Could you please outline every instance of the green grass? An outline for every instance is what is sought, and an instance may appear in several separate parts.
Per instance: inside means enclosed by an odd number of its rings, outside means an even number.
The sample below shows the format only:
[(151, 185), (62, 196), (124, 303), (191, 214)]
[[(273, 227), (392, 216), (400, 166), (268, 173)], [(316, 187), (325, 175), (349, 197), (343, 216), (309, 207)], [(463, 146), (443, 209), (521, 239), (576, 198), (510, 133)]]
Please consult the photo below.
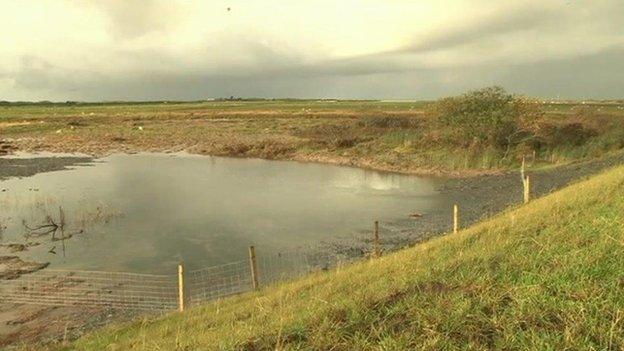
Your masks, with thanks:
[(319, 273), (300, 280), (207, 304), (203, 307), (94, 332), (61, 350), (410, 350), (498, 349), (567, 350), (621, 350), (624, 345), (624, 167), (620, 167), (517, 208), (512, 209), (457, 234), (440, 237), (396, 253), (329, 272)]

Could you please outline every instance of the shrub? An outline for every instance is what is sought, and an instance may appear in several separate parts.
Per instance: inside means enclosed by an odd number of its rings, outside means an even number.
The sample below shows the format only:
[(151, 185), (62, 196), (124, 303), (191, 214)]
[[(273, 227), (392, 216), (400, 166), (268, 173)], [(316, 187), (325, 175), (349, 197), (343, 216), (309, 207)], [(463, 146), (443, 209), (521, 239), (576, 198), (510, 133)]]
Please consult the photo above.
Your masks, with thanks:
[(483, 146), (509, 150), (510, 147), (533, 137), (536, 129), (536, 122), (541, 114), (538, 104), (532, 101), (509, 94), (502, 87), (489, 87), (483, 89), (469, 92), (460, 96), (445, 98), (437, 101), (430, 112), (448, 133), (448, 141), (464, 146), (478, 144)]
[(585, 127), (582, 123), (576, 122), (571, 122), (558, 125), (548, 124), (542, 125), (538, 134), (537, 137), (540, 143), (551, 147), (555, 147), (564, 145), (577, 146), (581, 146), (589, 139), (597, 134), (595, 130)]

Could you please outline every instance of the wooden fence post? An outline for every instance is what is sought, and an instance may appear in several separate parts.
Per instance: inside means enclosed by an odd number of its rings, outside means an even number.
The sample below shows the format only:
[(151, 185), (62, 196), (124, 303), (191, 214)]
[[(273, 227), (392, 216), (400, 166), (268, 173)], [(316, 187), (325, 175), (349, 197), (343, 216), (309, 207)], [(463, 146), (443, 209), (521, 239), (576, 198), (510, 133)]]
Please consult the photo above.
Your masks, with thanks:
[(525, 204), (529, 202), (530, 200), (530, 193), (531, 189), (530, 184), (530, 177), (528, 176), (526, 176), (524, 182), (524, 202)]
[(377, 258), (381, 256), (380, 248), (379, 235), (379, 222), (375, 220), (374, 225), (374, 257), (376, 257)]
[(459, 212), (458, 205), (456, 204), (454, 204), (453, 209), (453, 233), (457, 233), (459, 229)]
[(250, 246), (249, 249), (249, 257), (250, 261), (251, 273), (252, 286), (254, 290), (257, 290), (259, 286), (258, 281), (258, 274), (256, 258), (255, 250), (254, 246)]
[(521, 177), (524, 182), (525, 176), (525, 170), (526, 166), (525, 157), (523, 154), (522, 159), (521, 168), (520, 173), (521, 171)]
[(185, 308), (185, 294), (184, 269), (184, 265), (181, 261), (178, 266), (178, 283), (179, 311), (183, 312)]

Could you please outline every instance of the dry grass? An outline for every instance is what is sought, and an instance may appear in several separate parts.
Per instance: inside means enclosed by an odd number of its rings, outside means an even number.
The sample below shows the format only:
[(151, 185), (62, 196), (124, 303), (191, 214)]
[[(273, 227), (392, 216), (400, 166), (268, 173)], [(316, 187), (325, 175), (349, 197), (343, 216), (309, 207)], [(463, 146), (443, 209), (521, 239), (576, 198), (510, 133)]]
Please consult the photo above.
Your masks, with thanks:
[[(318, 161), (409, 173), (442, 173), (451, 175), (494, 172), (517, 166), (522, 154), (532, 154), (532, 145), (520, 145), (505, 159), (502, 151), (481, 147), (457, 147), (445, 142), (441, 128), (423, 114), (428, 103), (413, 102), (340, 101), (336, 102), (300, 101), (224, 101), (214, 102), (170, 104), (52, 105), (0, 106), (0, 139), (5, 139), (22, 151), (37, 151), (77, 152), (98, 155), (120, 152), (160, 151), (171, 152), (186, 150), (193, 153), (229, 156)], [(624, 111), (619, 105), (557, 106), (543, 105), (547, 112), (543, 119), (545, 138), (558, 137), (540, 147), (537, 154), (538, 163), (545, 166), (596, 157), (624, 148)], [(560, 142), (576, 132), (580, 133), (580, 143)], [(583, 129), (579, 132), (575, 126), (578, 122)]]

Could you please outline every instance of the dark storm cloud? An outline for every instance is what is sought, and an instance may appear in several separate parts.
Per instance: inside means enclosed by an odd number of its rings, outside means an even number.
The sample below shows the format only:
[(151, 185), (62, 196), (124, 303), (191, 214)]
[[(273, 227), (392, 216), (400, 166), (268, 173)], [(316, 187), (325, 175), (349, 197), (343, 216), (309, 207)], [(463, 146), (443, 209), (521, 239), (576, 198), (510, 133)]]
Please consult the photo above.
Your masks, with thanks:
[[(540, 96), (581, 98), (585, 97), (608, 98), (621, 97), (624, 90), (624, 25), (624, 1), (617, 0), (569, 1), (550, 1), (546, 5), (536, 2), (500, 9), (476, 19), (470, 18), (460, 23), (450, 23), (416, 37), (397, 49), (339, 59), (309, 58), (300, 52), (269, 43), (260, 34), (251, 32), (244, 36), (212, 35), (210, 44), (193, 53), (193, 60), (189, 62), (177, 53), (155, 46), (140, 47), (126, 46), (111, 51), (117, 62), (129, 68), (105, 71), (82, 69), (52, 64), (43, 58), (30, 55), (21, 57), (18, 68), (4, 74), (13, 81), (15, 90), (27, 92), (24, 96), (63, 100), (112, 100), (199, 99), (225, 96), (286, 97), (391, 98), (433, 98), (493, 84), (503, 85), (514, 92)], [(144, 2), (98, 2), (97, 6), (107, 13), (114, 36), (122, 40), (131, 40), (170, 28), (176, 22), (166, 17), (166, 3), (152, 0)], [(498, 56), (503, 47), (511, 51)]]
[(451, 24), (449, 29), (434, 33), (423, 40), (416, 39), (414, 43), (394, 51), (394, 52), (417, 53), (452, 48), (457, 46), (464, 45), (493, 36), (503, 36), (511, 32), (524, 31), (542, 27), (557, 20), (557, 11), (553, 9), (537, 7), (520, 7), (490, 16), (477, 22), (469, 22), (466, 24)]
[(127, 76), (100, 76), (97, 80), (85, 73), (41, 70), (34, 76), (29, 76), (28, 82), (47, 82), (46, 90), (63, 92), (63, 98), (75, 100), (118, 100), (181, 99), (203, 99), (211, 97), (243, 96), (248, 97), (351, 98), (376, 98), (429, 99), (495, 84), (503, 85), (513, 92), (535, 96), (581, 98), (620, 98), (624, 87), (624, 72), (621, 68), (624, 46), (588, 55), (542, 62), (538, 64), (530, 63), (510, 65), (502, 62), (490, 65), (431, 69), (425, 68), (399, 72), (384, 72), (350, 76), (326, 74), (311, 74), (306, 77), (262, 72), (251, 75), (236, 76), (229, 74), (202, 74), (198, 72), (184, 74), (143, 71)]

